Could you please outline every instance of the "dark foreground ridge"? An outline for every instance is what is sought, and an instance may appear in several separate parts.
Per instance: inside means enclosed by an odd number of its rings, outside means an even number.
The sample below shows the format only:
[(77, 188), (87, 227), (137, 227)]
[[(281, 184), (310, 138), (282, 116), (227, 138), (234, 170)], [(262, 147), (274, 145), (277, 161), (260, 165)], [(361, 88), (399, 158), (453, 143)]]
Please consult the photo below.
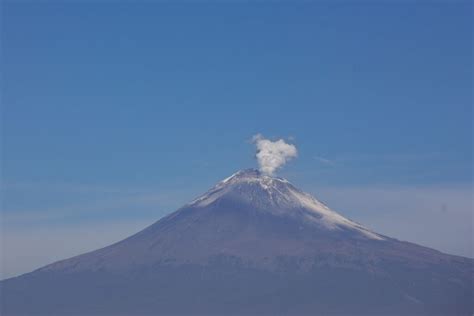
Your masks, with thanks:
[(254, 170), (243, 170), (222, 181), (202, 196), (129, 238), (107, 247), (49, 265), (27, 274), (0, 282), (1, 300), (1, 315), (267, 315), (472, 315), (474, 298), (473, 289), (474, 260), (445, 254), (432, 249), (394, 239), (374, 232), (344, 217), (309, 195), (299, 190), (285, 179), (269, 177)]

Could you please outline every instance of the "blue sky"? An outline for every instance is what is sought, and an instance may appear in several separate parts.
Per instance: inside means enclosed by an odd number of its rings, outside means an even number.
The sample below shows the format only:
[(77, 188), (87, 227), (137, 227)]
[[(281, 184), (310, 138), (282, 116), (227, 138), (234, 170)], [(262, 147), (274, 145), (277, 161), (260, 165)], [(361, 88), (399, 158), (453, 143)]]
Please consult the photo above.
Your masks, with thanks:
[[(156, 2), (116, 2), (94, 1), (42, 2), (4, 1), (2, 11), (2, 167), (3, 277), (29, 271), (39, 265), (109, 243), (153, 222), (237, 170), (256, 166), (251, 136), (260, 133), (269, 138), (286, 137), (298, 146), (299, 156), (279, 173), (345, 214), (387, 234), (458, 254), (472, 256), (472, 4), (468, 2), (390, 1), (378, 4), (365, 1), (243, 2), (238, 1)], [(84, 239), (84, 235), (102, 232), (97, 238)], [(27, 256), (29, 264), (16, 268)]]

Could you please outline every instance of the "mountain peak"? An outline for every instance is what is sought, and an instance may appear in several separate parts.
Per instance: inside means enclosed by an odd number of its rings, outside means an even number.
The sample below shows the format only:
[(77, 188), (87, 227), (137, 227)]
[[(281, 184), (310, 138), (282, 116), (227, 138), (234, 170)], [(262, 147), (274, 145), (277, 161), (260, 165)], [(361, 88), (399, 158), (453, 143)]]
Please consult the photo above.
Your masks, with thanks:
[(278, 177), (271, 176), (264, 173), (256, 169), (250, 168), (252, 169), (246, 169), (240, 170), (220, 182), (221, 185), (234, 183), (241, 182), (258, 182), (270, 184), (274, 181), (285, 183), (289, 183), (286, 179)]
[(298, 189), (285, 179), (267, 175), (255, 169), (247, 169), (239, 171), (219, 182), (210, 190), (187, 205), (188, 207), (201, 208), (216, 207), (220, 209), (233, 208), (237, 206), (241, 209), (252, 210), (261, 214), (269, 214), (280, 217), (292, 219), (304, 224), (330, 231), (349, 230), (369, 239), (384, 239), (384, 237), (372, 232), (366, 228), (342, 216), (309, 194)]
[[(256, 169), (244, 169), (236, 172), (230, 176), (217, 183), (216, 185), (203, 195), (192, 201), (190, 205), (203, 207), (211, 204), (219, 199), (231, 196), (236, 200), (251, 202), (255, 207), (255, 203), (259, 201), (275, 202), (274, 197), (283, 195), (287, 192), (286, 186), (291, 186), (296, 190), (288, 181), (282, 178), (273, 177), (265, 174)], [(274, 207), (279, 205), (277, 204), (273, 204), (271, 205), (264, 205)]]

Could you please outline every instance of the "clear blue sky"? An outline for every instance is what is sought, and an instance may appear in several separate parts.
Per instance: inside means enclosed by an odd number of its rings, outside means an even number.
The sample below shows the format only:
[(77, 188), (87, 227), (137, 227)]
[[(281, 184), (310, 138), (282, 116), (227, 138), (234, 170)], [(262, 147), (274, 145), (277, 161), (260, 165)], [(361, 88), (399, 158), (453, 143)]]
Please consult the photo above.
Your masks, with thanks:
[[(123, 222), (142, 220), (145, 224), (166, 214), (236, 170), (256, 166), (249, 140), (257, 132), (269, 137), (291, 137), (300, 153), (280, 174), (349, 215), (385, 233), (455, 253), (472, 255), (472, 243), (465, 239), (472, 230), (472, 101), (472, 5), (470, 1), (388, 1), (378, 4), (367, 1), (328, 1), (274, 2), (228, 1), (129, 2), (86, 1), (50, 2), (3, 1), (2, 14), (2, 173), (3, 207), (5, 238), (12, 249), (25, 230), (36, 240), (35, 229), (55, 230), (70, 225), (108, 225), (120, 218)], [(430, 197), (437, 198), (446, 195), (446, 201), (435, 202), (443, 212), (461, 200), (455, 211), (463, 213), (453, 223), (441, 216), (424, 239), (416, 226), (408, 232), (406, 223), (433, 215), (413, 215), (412, 208), (431, 210)], [(406, 214), (397, 218), (398, 197), (410, 199)], [(450, 225), (448, 241), (437, 241), (438, 225)], [(371, 193), (382, 188), (388, 192), (392, 200)], [(22, 256), (12, 250), (7, 268)], [(426, 193), (426, 201), (420, 203), (418, 189)], [(377, 212), (367, 213), (376, 198)], [(95, 248), (92, 242), (83, 248)]]

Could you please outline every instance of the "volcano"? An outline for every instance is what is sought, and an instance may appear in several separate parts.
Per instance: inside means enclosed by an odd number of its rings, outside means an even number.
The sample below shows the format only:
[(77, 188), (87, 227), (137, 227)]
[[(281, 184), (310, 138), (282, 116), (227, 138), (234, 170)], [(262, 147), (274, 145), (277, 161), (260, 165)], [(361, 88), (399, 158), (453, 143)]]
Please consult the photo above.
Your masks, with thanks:
[(285, 179), (265, 175), (256, 170), (242, 170), (220, 182), (205, 194), (134, 235), (108, 247), (51, 264), (27, 274), (0, 282), (2, 315), (471, 315), (474, 311), (473, 303), (474, 259), (445, 254), (435, 250), (382, 235), (344, 217), (310, 195), (301, 191)]

